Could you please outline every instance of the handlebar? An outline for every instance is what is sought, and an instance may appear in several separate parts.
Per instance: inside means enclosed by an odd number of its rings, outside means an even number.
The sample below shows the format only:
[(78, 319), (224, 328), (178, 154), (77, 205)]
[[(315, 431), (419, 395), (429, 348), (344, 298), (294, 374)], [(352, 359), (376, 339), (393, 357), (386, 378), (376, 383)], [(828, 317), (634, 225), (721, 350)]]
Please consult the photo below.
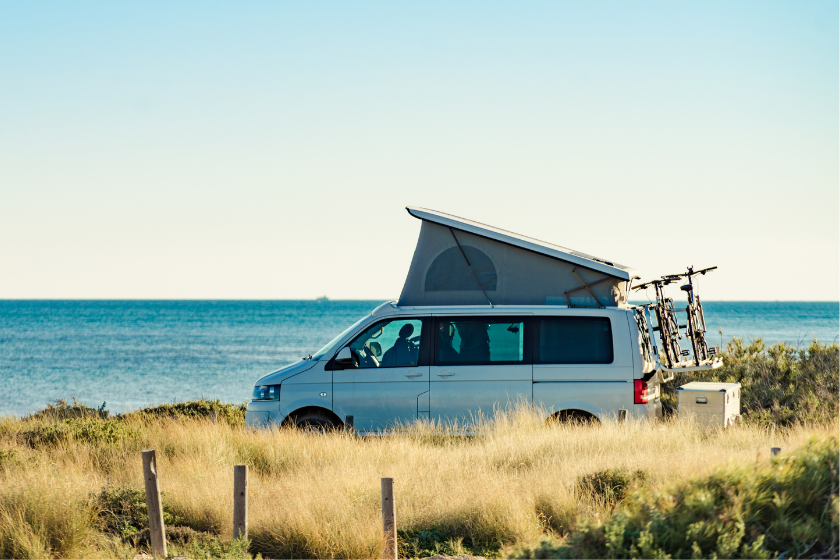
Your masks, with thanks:
[(666, 284), (668, 283), (661, 280), (654, 280), (644, 283), (631, 287), (631, 290), (637, 290), (644, 289), (652, 285)]
[(663, 279), (671, 281), (675, 281), (681, 278), (687, 278), (692, 277), (698, 275), (704, 275), (708, 272), (717, 269), (717, 266), (711, 267), (695, 271), (692, 267), (689, 267), (687, 272), (683, 273), (668, 275), (662, 277)]
[(664, 286), (678, 281), (682, 278), (689, 278), (698, 275), (704, 275), (708, 272), (717, 269), (717, 266), (711, 267), (695, 271), (690, 266), (687, 272), (678, 274), (663, 275), (661, 279), (653, 280), (631, 287), (631, 290), (639, 290), (644, 289), (650, 286)]
[(697, 274), (701, 274), (705, 275), (706, 272), (711, 271), (717, 269), (717, 266), (713, 266), (708, 268), (697, 271), (694, 272), (695, 276)]

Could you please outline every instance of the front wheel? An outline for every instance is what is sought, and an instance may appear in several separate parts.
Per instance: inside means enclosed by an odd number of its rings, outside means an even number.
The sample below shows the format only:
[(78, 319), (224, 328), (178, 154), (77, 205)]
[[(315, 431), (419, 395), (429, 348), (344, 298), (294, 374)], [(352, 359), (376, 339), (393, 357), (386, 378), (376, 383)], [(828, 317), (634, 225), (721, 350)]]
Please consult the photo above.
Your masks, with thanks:
[(324, 433), (335, 430), (339, 427), (331, 418), (324, 414), (316, 411), (307, 411), (295, 416), (292, 420), (293, 425), (300, 430), (309, 433)]

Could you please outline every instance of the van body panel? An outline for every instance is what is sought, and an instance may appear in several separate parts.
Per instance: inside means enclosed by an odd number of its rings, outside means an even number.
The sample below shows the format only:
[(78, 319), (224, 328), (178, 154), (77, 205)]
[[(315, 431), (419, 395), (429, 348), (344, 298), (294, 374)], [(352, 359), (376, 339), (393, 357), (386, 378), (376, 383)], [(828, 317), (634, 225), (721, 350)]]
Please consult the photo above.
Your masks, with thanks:
[(293, 385), (301, 384), (324, 383), (331, 384), (333, 381), (334, 372), (325, 370), (326, 361), (316, 362), (316, 366), (295, 374), (289, 376), (282, 380), (282, 387), (287, 387)]
[(426, 391), (417, 396), (417, 406), (418, 418), (428, 418), (430, 409), (430, 391)]
[(642, 349), (642, 341), (641, 343), (642, 334), (636, 321), (635, 311), (628, 309), (626, 316), (629, 333), (629, 338), (631, 345), (629, 354), (632, 358), (634, 370), (634, 379), (640, 379), (654, 371), (656, 366), (655, 362), (647, 359), (644, 355)]
[[(448, 422), (457, 421), (461, 423), (480, 411), (486, 415), (492, 415), (493, 411), (499, 409), (503, 410), (519, 401), (531, 402), (533, 386), (530, 365), (507, 366), (473, 366), (447, 367), (433, 366), (437, 373), (448, 371), (456, 372), (454, 376), (431, 381), (430, 398), (430, 416), (432, 420)], [(497, 368), (505, 371), (494, 372)], [(468, 373), (462, 370), (473, 370)]]
[(335, 371), (333, 377), (334, 407), (354, 416), (354, 426), (357, 432), (364, 434), (372, 433), (393, 428), (397, 422), (410, 423), (417, 419), (418, 403), (422, 400), (420, 396), (429, 392), (429, 366), (349, 369)]
[(288, 384), (284, 382), (281, 387), (280, 393), (279, 410), (276, 418), (272, 418), (278, 424), (282, 423), (292, 412), (306, 407), (317, 407), (329, 410), (333, 409), (333, 388), (331, 383), (304, 383)]
[(564, 410), (583, 410), (596, 416), (599, 420), (617, 416), (620, 409), (633, 410), (633, 386), (632, 381), (607, 381), (605, 382), (540, 382), (534, 384), (534, 402), (536, 406), (541, 406), (548, 410), (549, 415)]
[(533, 382), (556, 381), (625, 381), (633, 379), (634, 368), (630, 367), (616, 367), (611, 365), (593, 364), (570, 365), (562, 364), (534, 364), (533, 369)]
[[(304, 360), (302, 359), (257, 379), (256, 385), (277, 385), (285, 380), (304, 372), (314, 367), (319, 362), (314, 360)], [(323, 364), (321, 368), (323, 371)]]

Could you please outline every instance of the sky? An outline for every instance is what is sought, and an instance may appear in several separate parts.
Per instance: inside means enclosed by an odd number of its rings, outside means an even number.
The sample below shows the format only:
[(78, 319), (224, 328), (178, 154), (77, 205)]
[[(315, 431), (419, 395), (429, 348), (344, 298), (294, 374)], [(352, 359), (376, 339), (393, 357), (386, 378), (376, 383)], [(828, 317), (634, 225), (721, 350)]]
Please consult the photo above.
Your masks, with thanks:
[(421, 225), (404, 207), (421, 206), (482, 222), (635, 267), (645, 280), (694, 267), (719, 266), (700, 286), (706, 300), (837, 300), (840, 283), (840, 160), (837, 1), (785, 2), (454, 2), (0, 2), (0, 299), (311, 299), (389, 299), (399, 297)]

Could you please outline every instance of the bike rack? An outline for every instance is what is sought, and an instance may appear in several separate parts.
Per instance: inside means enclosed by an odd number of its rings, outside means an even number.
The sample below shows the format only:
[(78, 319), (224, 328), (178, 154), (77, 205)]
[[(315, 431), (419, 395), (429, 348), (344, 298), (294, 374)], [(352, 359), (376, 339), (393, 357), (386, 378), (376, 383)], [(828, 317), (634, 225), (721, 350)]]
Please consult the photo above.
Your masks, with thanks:
[[(723, 365), (723, 361), (717, 354), (719, 350), (707, 346), (702, 336), (705, 331), (705, 321), (701, 309), (700, 318), (702, 322), (701, 342), (706, 350), (707, 358), (700, 361), (695, 355), (694, 359), (684, 360), (682, 350), (673, 367), (668, 367), (660, 361), (659, 346), (655, 335), (651, 313), (651, 309), (657, 309), (664, 304), (662, 298), (661, 285), (676, 281), (683, 275), (662, 276), (662, 280), (641, 284), (635, 288), (638, 289), (653, 284), (659, 285), (657, 296), (657, 303), (646, 304), (635, 307), (643, 309), (655, 364), (655, 372), (658, 376), (660, 383), (664, 383), (673, 380), (677, 372), (693, 372), (717, 369)], [(697, 348), (693, 333), (689, 331), (687, 325), (691, 317), (686, 317), (686, 336), (691, 339), (696, 354)], [(688, 279), (697, 274), (704, 274), (715, 267), (696, 272), (689, 266)], [(662, 345), (666, 344), (663, 335), (662, 325), (656, 324), (659, 331), (659, 340)], [(688, 313), (688, 309), (674, 309), (673, 313), (679, 312)], [(679, 322), (677, 322), (677, 337), (682, 338), (679, 333)], [(667, 378), (664, 374), (670, 374)]]
[[(642, 305), (645, 315), (648, 331), (652, 346), (652, 352), (655, 365), (655, 372), (659, 377), (660, 383), (665, 383), (674, 379), (676, 372), (690, 372), (717, 369), (723, 365), (722, 359), (717, 357), (699, 366), (690, 364), (682, 359), (677, 367), (669, 368), (662, 363), (659, 356), (659, 351), (652, 325), (650, 308), (653, 304)], [(663, 374), (663, 372), (671, 374), (666, 378)]]

